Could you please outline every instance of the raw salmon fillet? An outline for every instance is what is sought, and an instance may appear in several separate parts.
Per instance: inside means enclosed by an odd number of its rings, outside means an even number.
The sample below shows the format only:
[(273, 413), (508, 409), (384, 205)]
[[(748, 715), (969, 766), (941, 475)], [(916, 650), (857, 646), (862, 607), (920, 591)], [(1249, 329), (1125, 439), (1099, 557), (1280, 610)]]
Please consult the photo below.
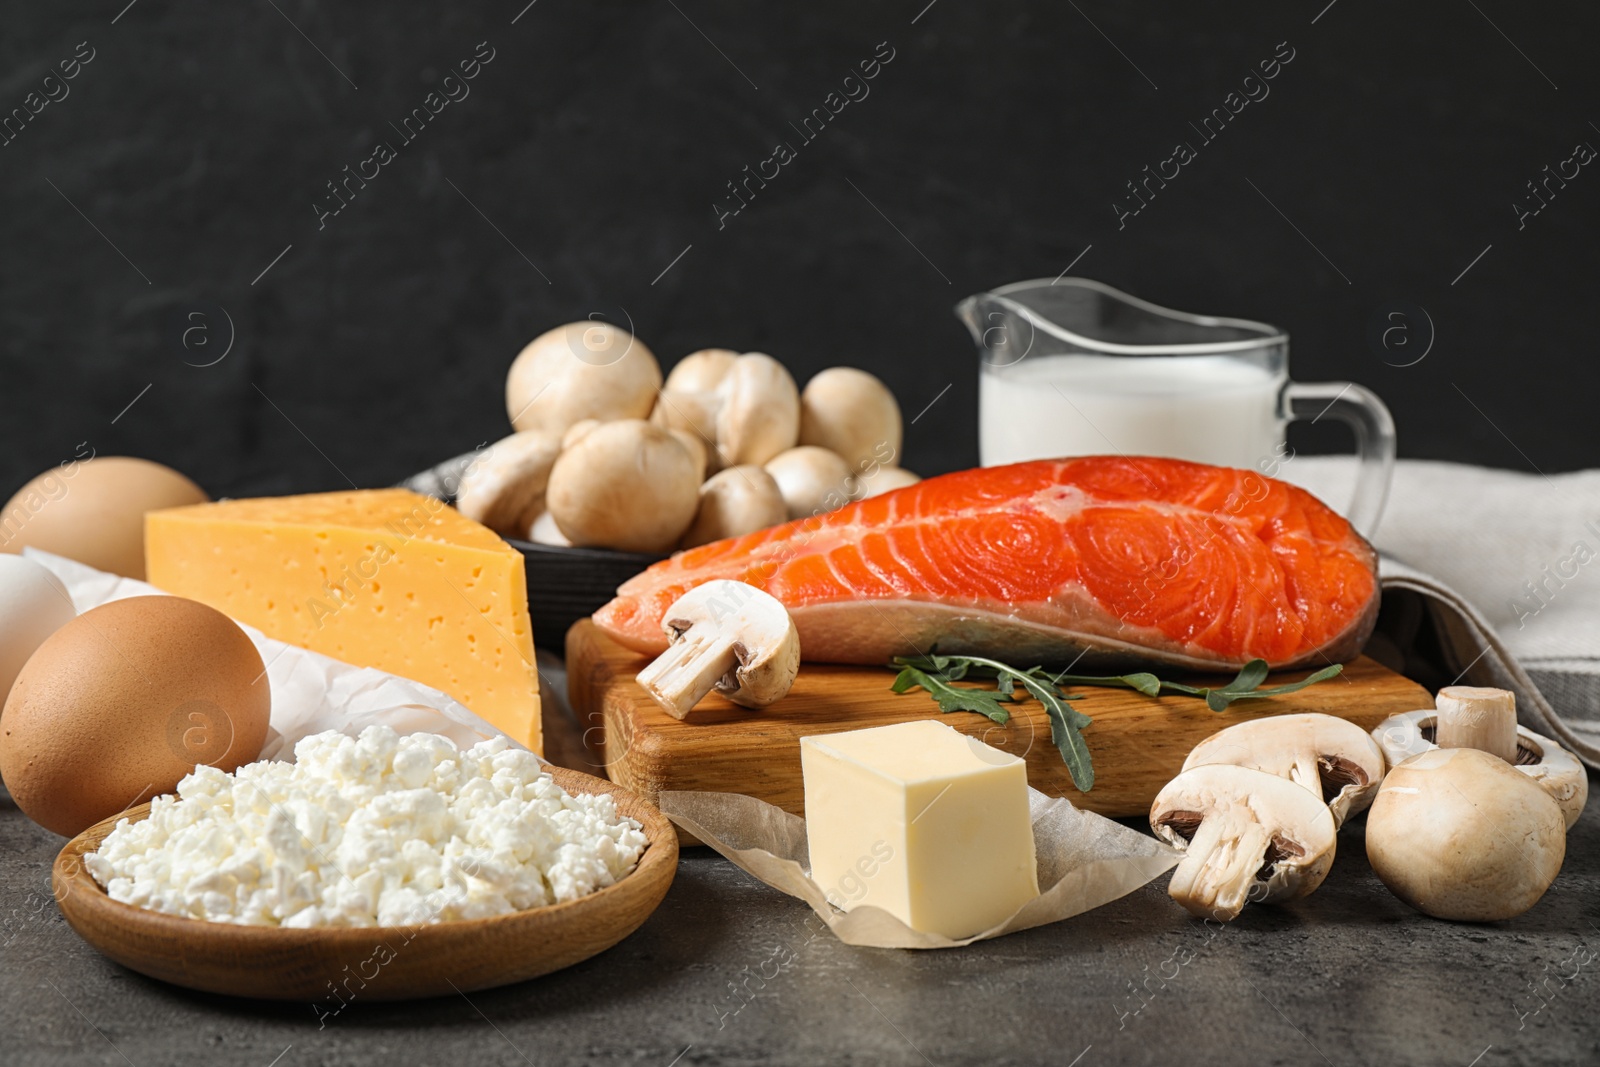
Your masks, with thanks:
[(1379, 598), (1376, 553), (1346, 520), (1304, 490), (1252, 472), (1165, 459), (1118, 456), (1032, 462), (949, 474), (824, 514), (682, 552), (629, 580), (593, 618), (604, 631), (632, 650), (655, 655), (668, 647), (660, 622), (668, 607), (692, 586), (716, 578), (738, 579), (768, 591), (789, 607), (800, 635), (803, 659), (820, 662), (882, 664), (892, 656), (930, 651), (986, 655), (1021, 666), (1078, 662), (1078, 671), (1138, 664), (1205, 670), (1237, 667), (1257, 657), (1278, 668), (1346, 661), (1358, 655), (1376, 621)]

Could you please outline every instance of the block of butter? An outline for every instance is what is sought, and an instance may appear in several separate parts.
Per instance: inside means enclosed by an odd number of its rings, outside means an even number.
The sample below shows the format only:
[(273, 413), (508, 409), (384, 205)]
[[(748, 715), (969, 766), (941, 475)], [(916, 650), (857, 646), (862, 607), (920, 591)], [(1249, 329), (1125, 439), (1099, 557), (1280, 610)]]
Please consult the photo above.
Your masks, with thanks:
[(800, 739), (811, 877), (826, 893), (831, 903), (845, 910), (869, 904), (887, 911), (915, 930), (957, 938), (973, 936), (1003, 921), (1039, 892), (1024, 761), (930, 719)]
[(540, 704), (523, 557), (499, 536), (440, 501), (398, 488), (217, 502), (150, 512), (146, 517), (146, 569), (149, 582), (168, 592), (201, 601), (275, 638), (357, 666), (372, 667), (441, 689), (536, 753), (542, 751)]

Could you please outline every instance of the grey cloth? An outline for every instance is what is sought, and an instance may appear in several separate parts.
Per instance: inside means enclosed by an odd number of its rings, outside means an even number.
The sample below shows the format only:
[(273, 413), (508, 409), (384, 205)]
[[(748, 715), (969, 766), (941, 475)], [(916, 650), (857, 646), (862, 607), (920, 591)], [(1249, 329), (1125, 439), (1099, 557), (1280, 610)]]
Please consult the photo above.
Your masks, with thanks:
[[(1544, 476), (1432, 461), (1399, 461), (1385, 514), (1373, 540), (1382, 555), (1380, 574), (1385, 600), (1370, 654), (1434, 688), (1453, 683), (1500, 687), (1516, 692), (1522, 724), (1569, 748), (1591, 767), (1600, 767), (1600, 470)], [(1298, 457), (1283, 466), (1279, 476), (1303, 486), (1338, 508), (1349, 497), (1354, 461), (1341, 457)]]

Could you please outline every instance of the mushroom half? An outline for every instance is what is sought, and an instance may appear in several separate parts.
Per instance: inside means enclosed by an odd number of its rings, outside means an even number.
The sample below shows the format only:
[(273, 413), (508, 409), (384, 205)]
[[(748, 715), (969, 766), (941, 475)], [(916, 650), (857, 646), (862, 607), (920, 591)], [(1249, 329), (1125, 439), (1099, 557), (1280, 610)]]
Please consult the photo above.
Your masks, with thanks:
[(1150, 812), (1150, 824), (1156, 835), (1185, 853), (1168, 886), (1170, 895), (1193, 915), (1231, 922), (1250, 900), (1270, 902), (1299, 898), (1315, 890), (1325, 878), (1336, 853), (1336, 829), (1331, 812), (1315, 793), (1274, 774), (1234, 765), (1205, 765), (1184, 771), (1159, 792)]
[(1251, 768), (1291, 780), (1321, 797), (1329, 808), (1336, 826), (1367, 808), (1382, 781), (1385, 768), (1384, 755), (1375, 740), (1356, 724), (1327, 714), (1307, 713), (1267, 717), (1231, 726), (1202, 741), (1190, 753), (1182, 768), (1186, 771), (1198, 766), (1224, 764)]
[(713, 689), (734, 703), (751, 708), (767, 707), (787, 694), (797, 675), (800, 659), (799, 635), (784, 605), (769, 594), (743, 582), (721, 579), (699, 585), (675, 601), (664, 614), (663, 627), (671, 646), (636, 675), (639, 684), (664, 710), (680, 720)]
[[(1535, 782), (1558, 803), (1568, 829), (1575, 823), (1586, 805), (1589, 785), (1585, 769), (1576, 757), (1556, 742), (1519, 724), (1515, 729), (1517, 754), (1510, 766)], [(1438, 712), (1429, 708), (1394, 715), (1380, 723), (1372, 732), (1372, 737), (1382, 750), (1389, 766), (1396, 767), (1411, 757), (1437, 748)]]

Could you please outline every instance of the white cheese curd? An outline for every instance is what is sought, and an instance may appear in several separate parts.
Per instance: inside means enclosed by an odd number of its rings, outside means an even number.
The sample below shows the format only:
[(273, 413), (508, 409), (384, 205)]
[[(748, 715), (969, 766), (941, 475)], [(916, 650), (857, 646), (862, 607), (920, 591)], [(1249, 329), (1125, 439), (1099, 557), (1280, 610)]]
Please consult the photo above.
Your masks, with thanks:
[(618, 815), (613, 796), (567, 794), (533, 756), (499, 737), (460, 751), (449, 739), (433, 734), (401, 735), (375, 724), (354, 739), (334, 731), (307, 736), (295, 746), (296, 762), (253, 762), (230, 774), (202, 765), (178, 784), (177, 795), (154, 799), (149, 816), (138, 823), (123, 819), (84, 864), (114, 900), (165, 913), (216, 922), (294, 927), (404, 925), (486, 917), (579, 898), (616, 882), (633, 869), (648, 843), (637, 820)]

